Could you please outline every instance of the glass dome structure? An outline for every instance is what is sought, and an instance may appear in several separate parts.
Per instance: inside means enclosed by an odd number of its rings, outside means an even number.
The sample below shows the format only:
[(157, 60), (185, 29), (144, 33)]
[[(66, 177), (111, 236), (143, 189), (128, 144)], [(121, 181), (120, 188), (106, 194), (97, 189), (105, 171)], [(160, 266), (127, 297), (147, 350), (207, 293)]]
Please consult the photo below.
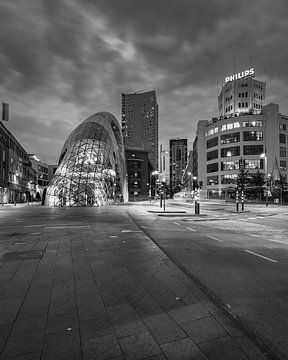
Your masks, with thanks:
[(118, 202), (127, 201), (128, 196), (124, 147), (120, 128), (117, 119), (111, 114), (107, 112), (98, 112), (85, 120), (73, 131), (67, 139), (62, 149), (58, 167), (47, 189), (45, 205), (54, 206), (96, 206), (113, 204)]

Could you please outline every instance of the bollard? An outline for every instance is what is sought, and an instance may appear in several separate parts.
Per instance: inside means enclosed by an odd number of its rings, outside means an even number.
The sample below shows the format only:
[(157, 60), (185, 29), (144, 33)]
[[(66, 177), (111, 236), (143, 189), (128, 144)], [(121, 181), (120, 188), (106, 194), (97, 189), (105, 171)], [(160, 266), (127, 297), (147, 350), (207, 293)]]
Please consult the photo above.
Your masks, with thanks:
[(237, 189), (236, 191), (236, 210), (238, 213), (239, 209), (239, 194)]

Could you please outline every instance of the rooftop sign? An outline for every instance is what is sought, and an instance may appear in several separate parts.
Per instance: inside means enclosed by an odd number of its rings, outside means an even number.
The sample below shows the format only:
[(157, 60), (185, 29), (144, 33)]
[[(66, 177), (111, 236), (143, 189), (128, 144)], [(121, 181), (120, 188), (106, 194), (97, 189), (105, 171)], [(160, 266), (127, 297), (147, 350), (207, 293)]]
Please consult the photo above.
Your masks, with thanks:
[(230, 82), (244, 78), (255, 76), (254, 68), (251, 68), (251, 69), (240, 72), (233, 75), (232, 75), (225, 77), (225, 83), (226, 85), (229, 81)]

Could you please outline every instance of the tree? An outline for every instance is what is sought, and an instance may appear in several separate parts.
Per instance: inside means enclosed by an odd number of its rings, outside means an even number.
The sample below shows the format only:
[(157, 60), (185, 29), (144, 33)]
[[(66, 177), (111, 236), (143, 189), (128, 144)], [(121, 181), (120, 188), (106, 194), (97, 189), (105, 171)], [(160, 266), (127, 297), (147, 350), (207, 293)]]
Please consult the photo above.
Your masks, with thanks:
[(261, 172), (258, 168), (256, 172), (251, 174), (250, 177), (250, 185), (253, 186), (262, 187), (264, 186), (266, 182), (265, 177), (265, 173)]

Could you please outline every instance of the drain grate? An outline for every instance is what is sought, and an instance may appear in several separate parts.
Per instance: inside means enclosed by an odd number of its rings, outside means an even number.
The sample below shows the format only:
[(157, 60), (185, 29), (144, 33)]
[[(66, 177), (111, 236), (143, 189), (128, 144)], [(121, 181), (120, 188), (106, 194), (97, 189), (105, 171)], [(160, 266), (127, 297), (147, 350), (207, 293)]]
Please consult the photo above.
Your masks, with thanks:
[(3, 262), (4, 261), (17, 261), (35, 259), (41, 259), (43, 255), (43, 252), (39, 250), (30, 250), (28, 251), (20, 251), (10, 252), (4, 253), (1, 257)]

